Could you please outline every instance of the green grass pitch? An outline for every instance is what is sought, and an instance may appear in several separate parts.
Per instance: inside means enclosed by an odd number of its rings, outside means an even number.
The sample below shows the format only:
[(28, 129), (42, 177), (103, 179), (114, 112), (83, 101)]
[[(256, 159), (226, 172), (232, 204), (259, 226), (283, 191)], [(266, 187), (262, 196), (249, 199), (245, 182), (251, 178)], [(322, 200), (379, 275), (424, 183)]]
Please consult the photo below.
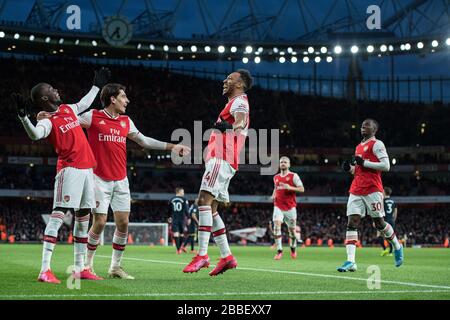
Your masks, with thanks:
[[(81, 281), (79, 289), (68, 289), (67, 282), (69, 275), (64, 272), (73, 260), (73, 248), (69, 245), (57, 245), (53, 257), (52, 268), (58, 278), (63, 281), (59, 285), (40, 283), (36, 281), (40, 265), (42, 245), (4, 244), (0, 247), (0, 300), (11, 299), (133, 299), (165, 299), (195, 300), (204, 299), (239, 300), (312, 299), (372, 300), (377, 299), (433, 299), (446, 300), (450, 299), (450, 251), (446, 249), (420, 249), (406, 248), (405, 253), (405, 264), (399, 268), (395, 268), (393, 257), (380, 257), (378, 248), (363, 248), (357, 250), (358, 271), (353, 273), (338, 273), (335, 268), (345, 260), (345, 248), (300, 248), (297, 260), (291, 260), (288, 247), (281, 261), (273, 261), (274, 251), (267, 247), (231, 247), (238, 261), (238, 268), (213, 278), (207, 274), (211, 267), (192, 274), (184, 274), (181, 270), (191, 260), (192, 254), (176, 255), (173, 247), (128, 246), (124, 256), (123, 266), (136, 280), (107, 279), (102, 281)], [(110, 262), (111, 246), (103, 246), (98, 249), (95, 262), (95, 269), (98, 275), (105, 276)], [(372, 268), (379, 268), (381, 277), (380, 288), (369, 289), (367, 278), (374, 274), (368, 272)], [(212, 265), (216, 263), (218, 256), (217, 247), (212, 246), (209, 253)]]

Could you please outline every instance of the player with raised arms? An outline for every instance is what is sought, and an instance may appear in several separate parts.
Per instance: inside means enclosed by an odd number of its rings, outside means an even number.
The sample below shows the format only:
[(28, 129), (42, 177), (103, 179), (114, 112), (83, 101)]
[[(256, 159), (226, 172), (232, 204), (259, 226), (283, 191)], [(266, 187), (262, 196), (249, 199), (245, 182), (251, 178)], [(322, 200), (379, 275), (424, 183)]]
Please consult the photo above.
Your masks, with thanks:
[(24, 97), (18, 94), (12, 95), (20, 119), (29, 137), (33, 140), (37, 140), (47, 138), (54, 147), (58, 156), (57, 165), (57, 174), (55, 178), (53, 206), (53, 210), (44, 232), (44, 237), (41, 269), (38, 280), (42, 282), (55, 283), (60, 283), (51, 269), (51, 260), (57, 239), (58, 232), (63, 222), (63, 218), (68, 211), (75, 213), (75, 221), (73, 233), (74, 239), (74, 277), (93, 280), (98, 279), (95, 275), (83, 270), (87, 243), (87, 236), (91, 211), (95, 206), (93, 169), (96, 165), (96, 161), (85, 135), (77, 118), (77, 114), (89, 108), (101, 87), (107, 82), (111, 71), (107, 69), (103, 68), (95, 73), (94, 84), (88, 94), (75, 104), (63, 104), (57, 89), (46, 83), (40, 83), (34, 86), (31, 91), (31, 104), (48, 112), (48, 118), (40, 120), (35, 127), (28, 118), (29, 106)]
[(381, 173), (386, 172), (390, 170), (389, 158), (384, 143), (375, 137), (379, 127), (378, 122), (372, 119), (367, 119), (363, 121), (361, 128), (362, 141), (356, 148), (354, 157), (354, 161), (344, 161), (342, 166), (345, 171), (355, 174), (349, 191), (350, 193), (347, 205), (347, 213), (348, 219), (345, 244), (346, 244), (347, 258), (343, 265), (337, 268), (338, 272), (357, 271), (357, 266), (355, 261), (356, 245), (358, 238), (358, 229), (362, 218), (368, 213), (372, 218), (375, 228), (394, 246), (395, 267), (400, 267), (404, 261), (403, 252), (403, 247), (398, 240), (391, 225), (384, 220), (385, 213), (383, 203), (383, 187)]
[(273, 232), (275, 241), (277, 248), (277, 253), (274, 258), (276, 260), (280, 260), (283, 253), (281, 227), (283, 222), (287, 224), (289, 235), (289, 240), (292, 260), (297, 258), (297, 243), (300, 239), (300, 236), (296, 234), (296, 228), (297, 214), (296, 205), (297, 207), (296, 196), (296, 192), (303, 193), (305, 190), (303, 184), (298, 174), (290, 171), (290, 160), (287, 156), (280, 157), (280, 173), (274, 176), (274, 190), (271, 198), (274, 202), (273, 220), (274, 224), (274, 228)]
[[(112, 243), (113, 250), (108, 275), (110, 277), (125, 279), (134, 279), (134, 277), (125, 272), (121, 265), (122, 257), (127, 243), (131, 196), (127, 174), (127, 151), (126, 144), (127, 138), (135, 142), (145, 149), (170, 150), (178, 154), (188, 155), (191, 148), (182, 145), (163, 142), (146, 136), (138, 130), (131, 119), (124, 114), (130, 101), (127, 96), (123, 85), (115, 83), (108, 83), (101, 89), (100, 98), (103, 107), (102, 111), (93, 109), (79, 116), (80, 123), (87, 131), (89, 143), (98, 162), (97, 166), (94, 170), (95, 192), (96, 205), (94, 209), (93, 223), (89, 231), (85, 269), (90, 273), (95, 274), (93, 270), (94, 256), (107, 220), (108, 208), (112, 209), (116, 226)], [(40, 117), (45, 117), (46, 113), (39, 113)]]
[(211, 134), (208, 144), (204, 174), (202, 178), (198, 199), (199, 213), (198, 239), (199, 247), (198, 253), (182, 271), (186, 273), (192, 273), (209, 266), (209, 258), (207, 252), (211, 231), (219, 249), (221, 258), (214, 269), (208, 275), (215, 276), (233, 268), (237, 268), (237, 261), (231, 253), (229, 246), (224, 223), (217, 210), (219, 203), (229, 203), (228, 185), (238, 169), (240, 154), (245, 145), (249, 124), (249, 105), (246, 93), (252, 86), (252, 79), (248, 70), (240, 69), (229, 74), (223, 82), (223, 89), (222, 94), (229, 100), (221, 112), (214, 126), (215, 130)]

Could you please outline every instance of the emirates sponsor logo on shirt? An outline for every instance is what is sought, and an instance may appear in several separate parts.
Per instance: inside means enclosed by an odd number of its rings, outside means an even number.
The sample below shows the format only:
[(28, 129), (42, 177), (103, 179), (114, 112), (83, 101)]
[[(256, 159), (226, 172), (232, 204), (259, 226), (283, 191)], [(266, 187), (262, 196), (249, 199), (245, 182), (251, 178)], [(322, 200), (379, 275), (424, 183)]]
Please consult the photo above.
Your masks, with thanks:
[(70, 118), (64, 118), (68, 123), (64, 125), (59, 126), (59, 130), (60, 129), (62, 133), (65, 133), (72, 129), (77, 127), (80, 126), (79, 121), (77, 120), (70, 122), (69, 121), (73, 119), (69, 117)]

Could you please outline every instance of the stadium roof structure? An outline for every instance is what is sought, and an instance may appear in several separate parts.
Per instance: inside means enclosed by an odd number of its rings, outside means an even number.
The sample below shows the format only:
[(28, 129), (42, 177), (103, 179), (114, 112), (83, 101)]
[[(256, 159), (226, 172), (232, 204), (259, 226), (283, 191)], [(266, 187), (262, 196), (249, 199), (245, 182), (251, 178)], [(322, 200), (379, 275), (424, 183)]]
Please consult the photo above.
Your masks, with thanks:
[[(375, 56), (410, 54), (423, 54), (450, 49), (450, 0), (370, 0), (338, 0), (330, 1), (318, 0), (314, 2), (303, 0), (263, 1), (250, 0), (242, 1), (173, 0), (162, 1), (142, 0), (132, 1), (120, 0), (115, 4), (111, 1), (81, 0), (77, 1), (82, 14), (82, 29), (69, 31), (67, 21), (73, 11), (72, 2), (60, 0), (38, 0), (19, 5), (17, 1), (0, 0), (0, 52), (35, 53), (55, 55), (137, 59), (170, 60), (256, 61), (325, 61), (329, 61), (338, 56)], [(379, 6), (381, 22), (380, 29), (369, 30), (366, 23), (372, 12), (368, 7), (373, 4)], [(26, 12), (26, 16), (21, 18), (6, 14), (11, 6)]]

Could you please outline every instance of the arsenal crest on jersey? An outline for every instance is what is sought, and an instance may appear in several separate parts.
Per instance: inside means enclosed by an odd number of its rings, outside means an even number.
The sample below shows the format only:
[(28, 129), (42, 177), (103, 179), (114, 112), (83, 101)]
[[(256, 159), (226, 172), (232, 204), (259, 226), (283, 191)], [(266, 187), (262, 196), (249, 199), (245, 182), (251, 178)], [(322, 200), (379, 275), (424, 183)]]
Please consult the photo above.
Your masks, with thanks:
[(126, 126), (126, 125), (125, 121), (121, 121), (120, 124), (124, 129)]
[(363, 150), (364, 150), (365, 153), (368, 149), (368, 146), (364, 146)]
[(66, 107), (64, 110), (65, 113), (70, 113), (70, 112)]

